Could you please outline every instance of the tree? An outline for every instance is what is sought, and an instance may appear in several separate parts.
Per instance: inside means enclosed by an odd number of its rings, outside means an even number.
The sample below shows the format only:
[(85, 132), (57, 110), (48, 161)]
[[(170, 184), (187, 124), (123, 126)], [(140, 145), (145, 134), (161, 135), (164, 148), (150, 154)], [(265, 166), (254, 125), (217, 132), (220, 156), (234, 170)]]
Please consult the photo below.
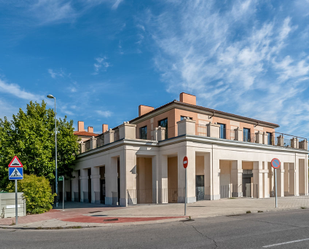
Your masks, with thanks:
[[(14, 115), (10, 122), (6, 117), (0, 120), (0, 188), (4, 188), (8, 183), (8, 164), (16, 154), (24, 166), (24, 173), (37, 175), (46, 177), (49, 181), (54, 181), (55, 163), (55, 137), (54, 122), (55, 112), (51, 109), (46, 109), (46, 104), (43, 100), (41, 104), (31, 102), (27, 106), (25, 113), (21, 108), (18, 113)], [(58, 131), (57, 135), (58, 141), (57, 151), (58, 163), (58, 169), (59, 175), (63, 175), (67, 178), (71, 178), (74, 165), (75, 157), (78, 151), (77, 137), (73, 133), (73, 121), (67, 121), (67, 116), (63, 120), (58, 118), (57, 123)]]
[[(18, 181), (18, 192), (23, 192), (23, 195), (26, 200), (26, 209), (27, 213), (36, 214), (43, 213), (52, 209), (52, 205), (54, 201), (54, 196), (57, 194), (52, 194), (52, 192), (49, 181), (43, 176), (39, 177), (34, 175), (24, 175), (24, 179), (22, 181)], [(12, 180), (7, 187), (7, 191), (14, 192), (15, 188), (14, 182)]]

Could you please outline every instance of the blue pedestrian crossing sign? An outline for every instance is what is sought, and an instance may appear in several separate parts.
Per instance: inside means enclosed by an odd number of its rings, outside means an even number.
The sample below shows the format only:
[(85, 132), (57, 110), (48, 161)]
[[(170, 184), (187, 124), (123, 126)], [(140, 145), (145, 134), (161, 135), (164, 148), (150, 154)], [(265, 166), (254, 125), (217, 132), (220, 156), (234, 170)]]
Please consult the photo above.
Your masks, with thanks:
[(23, 168), (21, 167), (16, 168), (10, 167), (9, 170), (9, 180), (22, 180), (23, 178)]

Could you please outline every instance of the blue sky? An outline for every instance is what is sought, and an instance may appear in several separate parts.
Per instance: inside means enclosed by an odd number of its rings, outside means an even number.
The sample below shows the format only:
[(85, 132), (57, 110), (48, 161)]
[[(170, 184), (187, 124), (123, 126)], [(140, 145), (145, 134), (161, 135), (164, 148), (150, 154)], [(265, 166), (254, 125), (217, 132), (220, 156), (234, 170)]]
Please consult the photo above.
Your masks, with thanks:
[(44, 98), (49, 107), (53, 108), (53, 101), (47, 99), (46, 94), (53, 94), (57, 99), (58, 114), (74, 120), (75, 128), (78, 120), (85, 121), (85, 127), (93, 125), (95, 132), (100, 132), (102, 123), (107, 123), (111, 128), (138, 116), (138, 104), (143, 104), (158, 107), (179, 97), (179, 93), (183, 91), (196, 95), (198, 104), (207, 107), (276, 123), (281, 126), (277, 131), (302, 136), (309, 137), (309, 0), (281, 1), (206, 1), (146, 0), (142, 1), (126, 0), (11, 0), (0, 0), (0, 117), (6, 116), (10, 118), (20, 108), (24, 109), (30, 100), (41, 102)]

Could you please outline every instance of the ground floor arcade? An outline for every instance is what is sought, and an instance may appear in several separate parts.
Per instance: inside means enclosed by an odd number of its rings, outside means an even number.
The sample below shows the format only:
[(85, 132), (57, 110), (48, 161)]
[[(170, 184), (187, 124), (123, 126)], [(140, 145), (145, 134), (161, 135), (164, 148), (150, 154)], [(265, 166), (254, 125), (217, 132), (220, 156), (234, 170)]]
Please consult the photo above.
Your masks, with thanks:
[(119, 142), (119, 146), (112, 149), (103, 149), (83, 154), (78, 160), (73, 179), (66, 181), (66, 198), (75, 201), (98, 203), (126, 206), (131, 204), (144, 203), (162, 203), (185, 202), (185, 171), (182, 163), (184, 155), (188, 157), (187, 180), (187, 202), (194, 202), (200, 200), (216, 200), (221, 198), (242, 197), (267, 198), (274, 195), (274, 170), (270, 164), (271, 160), (276, 157), (281, 161), (282, 165), (277, 171), (278, 187), (278, 196), (291, 196), (308, 195), (308, 157), (307, 153), (284, 148), (271, 148), (267, 146), (239, 144), (232, 146), (220, 141), (216, 143), (207, 141), (188, 141), (184, 139), (180, 141), (171, 142), (167, 141), (160, 146), (143, 144), (124, 145)]

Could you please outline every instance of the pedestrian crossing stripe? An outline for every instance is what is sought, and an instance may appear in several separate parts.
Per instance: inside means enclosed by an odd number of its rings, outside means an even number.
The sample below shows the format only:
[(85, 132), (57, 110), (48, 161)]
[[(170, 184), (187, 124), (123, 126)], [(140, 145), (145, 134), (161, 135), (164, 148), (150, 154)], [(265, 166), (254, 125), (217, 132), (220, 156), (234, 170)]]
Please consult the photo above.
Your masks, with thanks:
[(22, 180), (23, 178), (23, 168), (9, 168), (9, 180)]

